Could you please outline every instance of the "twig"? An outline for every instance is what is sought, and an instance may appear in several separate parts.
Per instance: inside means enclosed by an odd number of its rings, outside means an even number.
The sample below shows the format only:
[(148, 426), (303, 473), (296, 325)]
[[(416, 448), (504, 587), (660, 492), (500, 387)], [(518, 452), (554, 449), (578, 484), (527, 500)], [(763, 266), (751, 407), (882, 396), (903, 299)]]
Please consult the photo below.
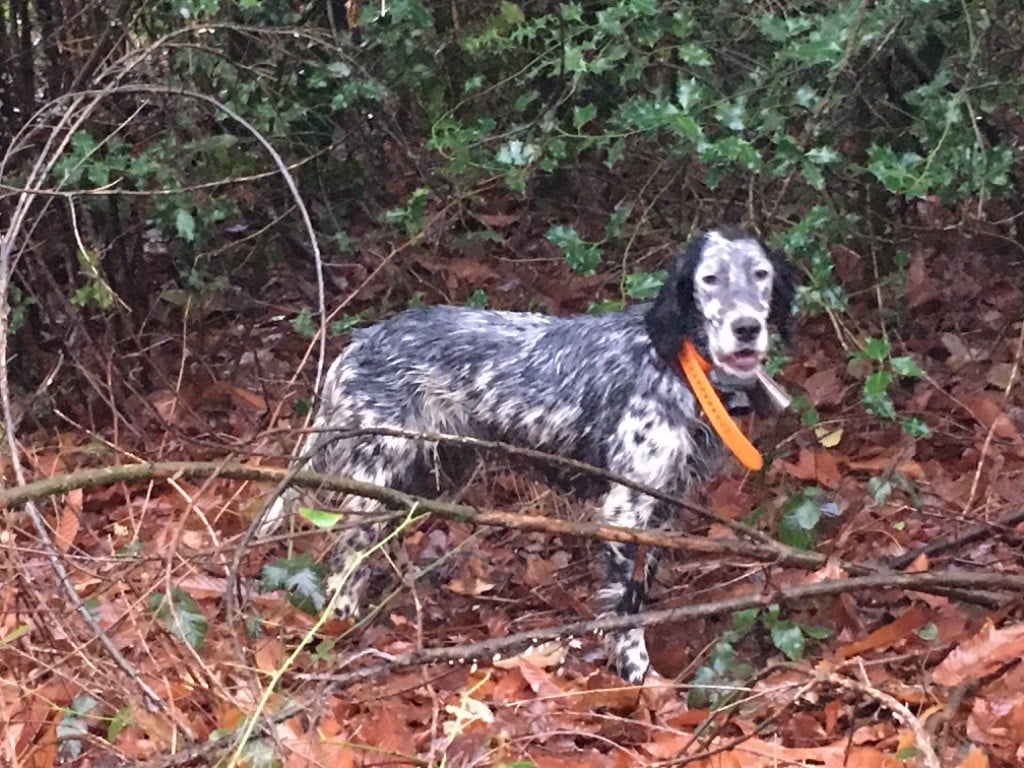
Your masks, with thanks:
[(872, 698), (884, 706), (912, 732), (915, 741), (914, 745), (919, 752), (926, 768), (942, 768), (932, 745), (930, 737), (919, 719), (901, 702), (893, 696), (878, 689), (869, 682), (866, 673), (862, 670), (863, 681), (859, 681), (833, 673), (821, 674), (819, 679), (844, 690), (851, 691)]
[[(471, 506), (420, 497), (393, 489), (348, 478), (311, 472), (211, 462), (156, 462), (84, 470), (54, 476), (20, 486), (0, 490), (0, 508), (19, 505), (79, 488), (107, 486), (120, 482), (137, 482), (163, 479), (220, 477), (242, 481), (276, 483), (288, 482), (293, 485), (361, 496), (377, 500), (388, 508), (407, 511), (413, 508), (433, 516), (485, 526), (557, 534), (659, 547), (673, 550), (746, 557), (754, 560), (816, 571), (827, 563), (826, 557), (819, 553), (787, 546), (768, 537), (756, 542), (716, 537), (694, 536), (665, 531), (632, 529), (532, 515), (480, 510)], [(835, 565), (848, 573), (869, 577), (887, 574), (893, 578), (908, 575), (891, 572), (888, 563), (848, 563), (835, 560)], [(996, 582), (983, 580), (969, 583), (970, 588), (992, 587)], [(942, 589), (964, 587), (960, 584), (944, 585)]]
[(386, 662), (335, 675), (302, 675), (302, 679), (331, 682), (336, 685), (345, 685), (400, 668), (440, 662), (462, 663), (489, 661), (497, 654), (551, 640), (566, 640), (588, 634), (685, 621), (778, 603), (794, 603), (828, 595), (876, 589), (900, 588), (929, 593), (939, 592), (952, 588), (995, 588), (1015, 592), (1024, 589), (1024, 576), (963, 571), (959, 568), (945, 571), (918, 573), (881, 573), (871, 576), (827, 581), (747, 595), (730, 599), (667, 609), (650, 610), (628, 615), (614, 615), (522, 632), (504, 637), (447, 647), (414, 651), (394, 656)]
[[(19, 195), (6, 229), (0, 237), (0, 409), (3, 415), (3, 430), (15, 479), (20, 484), (26, 483), (25, 473), (19, 458), (19, 449), (15, 433), (16, 424), (10, 400), (7, 358), (8, 325), (10, 310), (8, 289), (17, 259), (15, 250), (23, 235), (22, 228), (36, 199), (35, 193), (27, 192)], [(142, 678), (105, 631), (79, 595), (50, 535), (42, 515), (32, 500), (26, 502), (26, 511), (43, 547), (46, 558), (57, 577), (59, 586), (81, 619), (104, 648), (114, 663), (143, 694), (151, 705), (168, 714), (178, 729), (192, 737), (192, 729), (176, 709), (163, 699)], [(86, 119), (102, 98), (102, 94), (79, 94), (67, 96), (71, 103), (59, 119), (57, 126), (48, 131), (42, 145), (34, 148), (38, 158), (24, 177), (27, 186), (32, 187), (41, 183), (63, 152), (74, 130)], [(27, 123), (11, 143), (7, 154), (0, 158), (0, 177), (7, 161), (16, 151), (19, 141), (25, 141), (31, 132), (29, 127), (44, 110)], [(84, 104), (88, 105), (83, 109), (77, 109)]]
[(375, 436), (398, 437), (470, 448), (483, 451), (494, 451), (538, 462), (564, 470), (571, 470), (634, 490), (692, 513), (707, 521), (723, 526), (746, 538), (768, 545), (779, 544), (768, 535), (735, 521), (714, 513), (703, 507), (691, 503), (682, 498), (598, 466), (564, 456), (502, 442), (449, 434), (417, 431), (386, 427), (365, 427), (351, 430), (326, 429), (309, 431), (330, 432), (337, 440), (371, 435)]
[[(662, 547), (676, 550), (735, 555), (812, 570), (822, 567), (826, 561), (825, 555), (787, 546), (769, 539), (755, 543), (738, 540), (684, 535), (660, 531), (646, 531), (529, 515), (480, 510), (475, 507), (419, 497), (389, 488), (342, 477), (326, 475), (310, 471), (292, 472), (286, 469), (260, 468), (213, 462), (157, 462), (84, 470), (54, 476), (23, 485), (0, 490), (0, 508), (16, 505), (81, 488), (107, 486), (120, 482), (137, 482), (162, 479), (219, 477), (243, 481), (277, 483), (287, 480), (293, 485), (357, 495), (377, 500), (389, 508), (407, 510), (413, 507), (435, 516), (481, 525), (561, 534)], [(858, 567), (857, 572), (865, 572), (866, 568)]]
[(970, 526), (956, 536), (935, 539), (922, 546), (886, 560), (884, 565), (895, 570), (899, 570), (907, 566), (919, 557), (923, 555), (930, 557), (945, 552), (954, 550), (963, 545), (968, 544), (991, 535), (994, 529), (1000, 529), (1008, 530), (1024, 521), (1024, 506), (992, 522), (981, 522)]

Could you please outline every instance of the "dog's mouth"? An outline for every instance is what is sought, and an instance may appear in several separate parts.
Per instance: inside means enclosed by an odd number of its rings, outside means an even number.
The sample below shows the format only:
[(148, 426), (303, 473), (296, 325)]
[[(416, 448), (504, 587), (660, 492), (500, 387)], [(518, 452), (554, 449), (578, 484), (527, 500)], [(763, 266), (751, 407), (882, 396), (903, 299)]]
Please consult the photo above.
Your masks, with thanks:
[(762, 362), (762, 357), (761, 353), (753, 349), (736, 351), (729, 355), (722, 356), (718, 361), (721, 366), (729, 373), (740, 376), (748, 376), (755, 373), (760, 367)]

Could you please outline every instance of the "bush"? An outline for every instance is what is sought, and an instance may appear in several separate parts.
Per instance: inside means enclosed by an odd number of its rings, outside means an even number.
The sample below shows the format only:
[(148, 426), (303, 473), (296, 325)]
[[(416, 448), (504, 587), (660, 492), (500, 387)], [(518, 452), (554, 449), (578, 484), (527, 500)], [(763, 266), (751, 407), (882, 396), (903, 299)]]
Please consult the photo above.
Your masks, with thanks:
[[(211, 288), (297, 250), (292, 202), (264, 148), (234, 115), (262, 134), (297, 174), (324, 248), (344, 254), (354, 225), (403, 238), (418, 234), (444, 205), (474, 213), (502, 194), (539, 213), (587, 272), (635, 233), (658, 232), (675, 241), (713, 220), (746, 221), (803, 260), (807, 275), (802, 298), (810, 310), (843, 311), (847, 298), (834, 279), (829, 246), (856, 233), (883, 232), (906, 199), (927, 196), (980, 203), (1016, 192), (1022, 181), (1015, 154), (1024, 89), (1019, 65), (1024, 14), (1015, 0), (963, 3), (950, 0), (757, 4), (736, 0), (678, 5), (649, 1), (438, 3), (415, 0), (363, 3), (351, 29), (336, 3), (182, 1), (146, 5), (117, 36), (97, 18), (76, 32), (76, 48), (50, 44), (71, 32), (60, 4), (52, 17), (23, 19), (45, 33), (42, 44), (20, 52), (35, 57), (37, 79), (20, 89), (9, 71), (0, 133), (12, 142), (3, 164), (7, 180), (26, 179), (58, 113), (78, 109), (59, 157), (50, 155), (49, 183), (87, 215), (87, 223), (60, 220), (30, 237), (50, 240), (39, 268), (82, 312), (117, 312), (116, 295), (135, 308), (150, 306), (153, 291), (170, 281), (189, 292)], [(431, 237), (503, 239), (472, 215), (449, 218)], [(573, 230), (575, 207), (584, 193), (608, 213), (605, 235)], [(26, 272), (19, 283), (41, 299)], [(42, 322), (56, 309), (40, 301)], [(146, 248), (155, 239), (171, 243), (167, 249)], [(109, 90), (91, 102), (85, 92)]]

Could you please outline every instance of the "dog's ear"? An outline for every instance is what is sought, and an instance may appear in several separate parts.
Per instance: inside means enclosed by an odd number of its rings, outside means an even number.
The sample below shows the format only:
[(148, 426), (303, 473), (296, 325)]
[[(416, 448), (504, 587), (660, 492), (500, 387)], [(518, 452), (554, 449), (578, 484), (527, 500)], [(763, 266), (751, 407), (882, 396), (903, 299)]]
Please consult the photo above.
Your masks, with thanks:
[(769, 320), (776, 328), (784, 344), (788, 346), (790, 342), (793, 320), (793, 306), (795, 298), (795, 272), (792, 266), (781, 256), (774, 252), (769, 254), (774, 266), (774, 277), (772, 290)]
[(669, 268), (663, 285), (646, 315), (647, 330), (653, 346), (661, 358), (670, 365), (675, 365), (684, 338), (692, 335), (699, 330), (691, 327), (696, 313), (694, 307), (695, 302), (693, 276), (704, 244), (704, 237), (691, 242), (682, 253), (676, 256)]

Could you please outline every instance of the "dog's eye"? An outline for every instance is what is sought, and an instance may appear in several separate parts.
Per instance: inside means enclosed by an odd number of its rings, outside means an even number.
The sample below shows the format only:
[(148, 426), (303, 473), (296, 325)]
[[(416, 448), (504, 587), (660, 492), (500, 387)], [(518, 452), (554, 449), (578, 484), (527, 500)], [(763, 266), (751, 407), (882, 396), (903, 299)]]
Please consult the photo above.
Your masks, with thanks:
[(756, 270), (754, 274), (756, 280), (764, 280), (770, 277), (770, 272), (766, 269), (762, 268)]
[(711, 274), (707, 274), (702, 277), (701, 280), (702, 283), (707, 286), (712, 286), (717, 285), (719, 281), (717, 275)]

